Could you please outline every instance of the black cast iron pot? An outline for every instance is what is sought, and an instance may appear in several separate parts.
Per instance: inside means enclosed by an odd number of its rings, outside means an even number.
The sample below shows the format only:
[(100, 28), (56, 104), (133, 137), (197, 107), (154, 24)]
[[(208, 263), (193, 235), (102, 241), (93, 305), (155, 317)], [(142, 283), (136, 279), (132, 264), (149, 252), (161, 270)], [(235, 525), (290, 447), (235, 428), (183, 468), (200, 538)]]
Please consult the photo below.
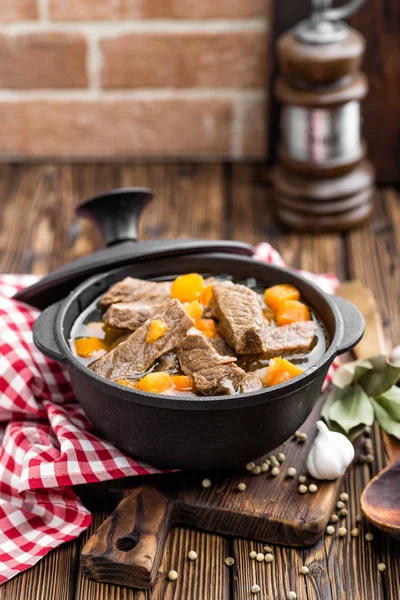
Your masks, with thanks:
[[(294, 271), (269, 265), (245, 255), (245, 246), (239, 244), (236, 255), (229, 243), (221, 242), (227, 247), (221, 252), (212, 252), (205, 243), (201, 252), (188, 242), (185, 250), (174, 255), (170, 250), (156, 259), (154, 250), (144, 259), (121, 262), (126, 266), (87, 278), (65, 298), (49, 306), (39, 316), (34, 327), (34, 343), (44, 354), (67, 365), (76, 397), (97, 429), (103, 436), (128, 453), (155, 466), (166, 468), (205, 469), (240, 465), (273, 449), (290, 437), (306, 419), (315, 403), (330, 365), (336, 356), (352, 348), (362, 337), (364, 326), (363, 316), (353, 305), (342, 298), (329, 296)], [(71, 351), (69, 341), (72, 326), (83, 310), (114, 283), (129, 275), (145, 279), (171, 278), (187, 272), (198, 272), (204, 274), (228, 274), (241, 279), (252, 277), (265, 286), (286, 282), (296, 286), (306, 302), (321, 319), (328, 333), (330, 343), (323, 357), (303, 374), (286, 383), (253, 393), (230, 396), (184, 398), (152, 394), (127, 388), (102, 378), (81, 363)], [(210, 242), (211, 249), (215, 249), (216, 242)]]

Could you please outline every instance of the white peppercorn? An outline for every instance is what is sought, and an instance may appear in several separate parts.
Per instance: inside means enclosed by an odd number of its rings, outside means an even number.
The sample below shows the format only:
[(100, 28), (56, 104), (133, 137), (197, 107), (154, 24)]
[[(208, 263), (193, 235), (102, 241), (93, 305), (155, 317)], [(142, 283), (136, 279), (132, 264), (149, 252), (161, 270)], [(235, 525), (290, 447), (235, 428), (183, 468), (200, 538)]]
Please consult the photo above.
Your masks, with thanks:
[(348, 510), (346, 508), (342, 508), (339, 513), (341, 517), (346, 517), (348, 514)]
[(210, 488), (212, 484), (211, 480), (207, 478), (206, 478), (202, 480), (202, 484), (203, 488)]
[(372, 533), (368, 532), (365, 536), (366, 541), (370, 542), (371, 541), (375, 538), (374, 537)]
[(341, 509), (344, 508), (344, 502), (340, 500), (339, 500), (336, 505), (337, 509)]
[(250, 462), (246, 464), (246, 468), (248, 471), (252, 471), (255, 466), (256, 466), (254, 461)]
[(253, 594), (257, 594), (259, 593), (261, 589), (259, 585), (258, 584), (254, 584), (251, 589), (251, 590)]
[(271, 547), (267, 545), (263, 547), (263, 550), (267, 553), (271, 553), (273, 551), (272, 547)]
[(339, 520), (339, 518), (337, 514), (332, 514), (329, 520), (333, 523), (337, 523)]
[(300, 570), (301, 574), (306, 575), (309, 573), (309, 569), (306, 565), (302, 566)]
[(257, 555), (257, 553), (253, 550), (251, 551), (250, 551), (249, 555), (250, 559), (255, 559)]
[(377, 567), (380, 572), (384, 572), (386, 569), (386, 565), (383, 563), (379, 563)]
[(347, 502), (349, 499), (349, 495), (346, 493), (344, 492), (340, 494), (340, 500), (344, 502)]
[(189, 550), (188, 556), (189, 560), (193, 560), (192, 561), (196, 560), (198, 555), (197, 554), (195, 551), (191, 550), (190, 552)]
[(300, 483), (305, 483), (307, 479), (305, 475), (300, 475), (298, 479)]
[(257, 475), (261, 474), (262, 470), (261, 472), (261, 467), (258, 465), (257, 465), (252, 469), (252, 473), (253, 475)]
[(274, 561), (274, 557), (272, 553), (267, 553), (265, 556), (264, 560), (268, 563), (272, 563)]
[(297, 595), (296, 592), (292, 591), (290, 591), (287, 595), (287, 600), (295, 600), (297, 599)]
[(242, 491), (241, 492), (245, 491), (247, 486), (246, 485), (245, 483), (241, 482), (237, 485), (237, 487), (238, 491)]
[(353, 528), (351, 531), (351, 536), (354, 537), (358, 537), (360, 533), (360, 530), (357, 528)]
[(233, 565), (235, 561), (233, 557), (226, 557), (225, 560), (225, 564), (230, 567), (231, 566)]
[(315, 484), (310, 484), (308, 488), (309, 492), (312, 493), (316, 493), (318, 489), (317, 485)]
[(334, 531), (335, 533), (335, 529), (332, 525), (328, 525), (326, 529), (326, 533), (329, 535), (333, 535)]
[(347, 529), (344, 527), (339, 527), (338, 532), (339, 536), (342, 537), (346, 536), (347, 533)]
[(269, 464), (265, 462), (264, 461), (261, 465), (261, 471), (263, 472), (267, 472), (269, 469)]
[(297, 473), (297, 469), (293, 467), (289, 467), (287, 471), (287, 476), (290, 477), (295, 477)]
[(307, 493), (308, 490), (307, 486), (303, 485), (301, 485), (300, 484), (299, 489), (300, 494), (304, 494)]
[(177, 571), (173, 570), (170, 570), (168, 574), (168, 578), (172, 581), (176, 581), (178, 577), (178, 575)]
[(280, 474), (280, 470), (279, 467), (275, 466), (274, 466), (271, 471), (271, 474), (274, 476), (278, 476)]
[(285, 461), (286, 457), (284, 453), (283, 452), (279, 452), (276, 456), (277, 460), (281, 463)]
[(259, 562), (263, 562), (265, 557), (264, 558), (264, 554), (260, 552), (256, 554), (256, 560)]

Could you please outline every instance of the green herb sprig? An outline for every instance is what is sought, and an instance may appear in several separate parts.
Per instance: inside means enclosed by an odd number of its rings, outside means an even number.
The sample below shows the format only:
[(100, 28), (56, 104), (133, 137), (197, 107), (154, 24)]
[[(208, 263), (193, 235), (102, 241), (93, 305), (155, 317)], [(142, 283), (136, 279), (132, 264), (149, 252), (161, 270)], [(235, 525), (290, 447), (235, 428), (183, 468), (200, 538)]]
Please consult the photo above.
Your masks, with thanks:
[(376, 419), (383, 430), (400, 440), (400, 388), (395, 385), (400, 373), (400, 368), (390, 364), (386, 355), (378, 355), (365, 360), (358, 360), (341, 365), (334, 374), (332, 381), (333, 386), (329, 393), (321, 414), (330, 430), (341, 432), (352, 440), (362, 433), (365, 426), (371, 425)]

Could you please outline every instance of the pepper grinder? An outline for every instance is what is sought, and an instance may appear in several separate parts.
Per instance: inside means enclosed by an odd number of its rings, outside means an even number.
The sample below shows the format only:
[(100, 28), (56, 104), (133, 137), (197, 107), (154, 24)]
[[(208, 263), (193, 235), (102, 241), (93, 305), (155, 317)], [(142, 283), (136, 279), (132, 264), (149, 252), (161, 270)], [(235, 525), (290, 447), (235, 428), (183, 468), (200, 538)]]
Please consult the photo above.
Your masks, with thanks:
[(275, 85), (275, 94), (281, 104), (281, 137), (278, 163), (273, 172), (276, 216), (286, 225), (297, 230), (316, 232), (350, 229), (369, 217), (373, 210), (374, 184), (375, 177), (373, 167), (366, 157), (366, 145), (362, 138), (361, 102), (368, 92), (367, 78), (360, 70), (365, 48), (365, 38), (357, 31), (349, 27), (342, 19), (354, 13), (366, 0), (353, 0), (343, 7), (331, 8), (332, 0), (312, 0), (312, 15), (278, 38), (277, 51), (281, 74)]

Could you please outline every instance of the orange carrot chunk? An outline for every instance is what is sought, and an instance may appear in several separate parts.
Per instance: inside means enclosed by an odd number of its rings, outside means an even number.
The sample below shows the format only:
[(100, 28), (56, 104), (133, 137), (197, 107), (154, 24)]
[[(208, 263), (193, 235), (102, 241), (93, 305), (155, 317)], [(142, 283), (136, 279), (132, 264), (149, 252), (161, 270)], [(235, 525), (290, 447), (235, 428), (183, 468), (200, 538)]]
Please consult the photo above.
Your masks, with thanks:
[(156, 341), (164, 335), (168, 328), (166, 324), (160, 319), (156, 319), (150, 323), (150, 325), (146, 337), (146, 343), (150, 344)]
[(266, 289), (264, 293), (264, 298), (265, 302), (269, 307), (275, 311), (277, 311), (285, 300), (297, 300), (300, 298), (300, 294), (298, 290), (293, 286), (289, 284), (279, 284)]
[(196, 300), (190, 303), (184, 303), (184, 309), (187, 314), (192, 318), (196, 324), (197, 320), (201, 318), (203, 313), (203, 308), (199, 302), (200, 301)]
[(195, 389), (194, 380), (192, 376), (179, 375), (174, 375), (171, 377), (174, 386), (176, 390), (181, 391), (186, 391), (195, 392)]
[(75, 348), (77, 355), (83, 358), (87, 358), (91, 356), (101, 350), (108, 350), (107, 346), (103, 340), (99, 338), (95, 337), (84, 337), (75, 339)]
[(278, 326), (289, 324), (302, 321), (307, 321), (311, 319), (310, 311), (307, 306), (303, 303), (296, 300), (285, 300), (281, 305), (276, 314), (276, 322)]
[(152, 393), (162, 393), (173, 387), (172, 379), (169, 373), (163, 372), (155, 372), (148, 374), (135, 384), (136, 389)]
[(265, 375), (262, 380), (262, 383), (266, 386), (273, 386), (287, 381), (303, 373), (303, 369), (300, 368), (289, 361), (285, 359), (280, 358), (270, 359), (269, 367)]
[(216, 325), (214, 320), (212, 319), (199, 319), (196, 323), (196, 328), (200, 330), (206, 337), (211, 338), (218, 338), (219, 336), (216, 329)]
[(212, 286), (210, 285), (206, 285), (202, 290), (200, 294), (199, 300), (203, 306), (204, 306), (208, 307), (210, 303), (213, 293)]
[(198, 299), (203, 288), (204, 280), (200, 274), (194, 273), (178, 276), (174, 281), (171, 287), (171, 297), (178, 299), (182, 302), (192, 302)]

